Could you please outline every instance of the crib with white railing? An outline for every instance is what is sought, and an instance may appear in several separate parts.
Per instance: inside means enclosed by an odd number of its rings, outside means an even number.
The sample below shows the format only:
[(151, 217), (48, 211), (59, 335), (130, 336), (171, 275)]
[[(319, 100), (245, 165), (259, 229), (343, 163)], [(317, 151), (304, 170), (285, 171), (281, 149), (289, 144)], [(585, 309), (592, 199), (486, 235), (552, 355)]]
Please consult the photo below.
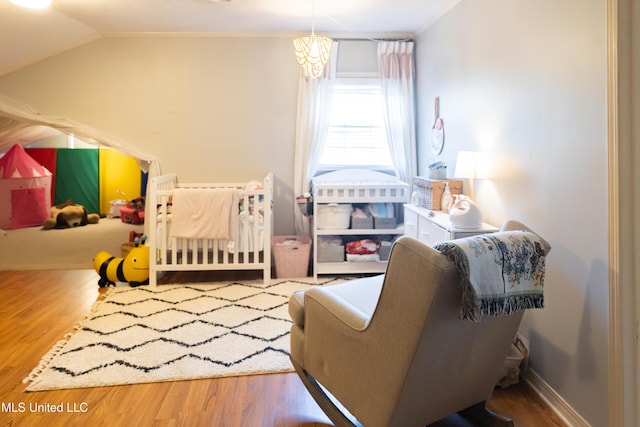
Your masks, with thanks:
[[(151, 288), (156, 286), (159, 273), (171, 271), (240, 270), (263, 270), (264, 283), (268, 283), (271, 276), (271, 246), (272, 220), (273, 176), (271, 172), (261, 181), (252, 181), (248, 183), (183, 183), (178, 180), (176, 174), (171, 173), (155, 177), (150, 180), (146, 202), (147, 209), (145, 215), (147, 222), (148, 246), (150, 251), (149, 280)], [(237, 220), (233, 220), (235, 240), (227, 240), (196, 237), (176, 237), (171, 231), (175, 217), (173, 204), (175, 192), (180, 189), (200, 189), (205, 190), (234, 189), (237, 200)], [(219, 221), (218, 213), (211, 212), (211, 221)]]

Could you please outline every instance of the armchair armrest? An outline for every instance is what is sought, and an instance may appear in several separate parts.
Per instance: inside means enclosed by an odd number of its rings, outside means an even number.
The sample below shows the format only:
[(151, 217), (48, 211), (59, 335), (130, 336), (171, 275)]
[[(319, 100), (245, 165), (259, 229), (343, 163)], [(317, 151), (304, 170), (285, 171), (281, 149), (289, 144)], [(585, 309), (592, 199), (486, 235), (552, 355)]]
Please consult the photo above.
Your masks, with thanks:
[(319, 298), (324, 302), (326, 299), (328, 305), (337, 305), (335, 315), (349, 317), (353, 314), (355, 315), (353, 327), (357, 327), (358, 324), (364, 325), (375, 309), (379, 296), (384, 276), (380, 276), (354, 280), (344, 283), (314, 288), (304, 291), (298, 291), (293, 294), (289, 301), (288, 310), (291, 318), (296, 326), (304, 328), (306, 315), (304, 299), (306, 294)]
[[(347, 327), (360, 331), (364, 329), (370, 320), (370, 316), (360, 310), (338, 295), (324, 289), (313, 289), (306, 293), (305, 298), (312, 300), (323, 307), (326, 311), (321, 314), (327, 313), (333, 316)], [(311, 313), (319, 313), (317, 310)], [(318, 319), (313, 319), (317, 321)]]
[(355, 330), (363, 330), (367, 325), (376, 307), (381, 291), (384, 276), (378, 276), (369, 278), (356, 280), (346, 283), (322, 287), (312, 288), (305, 293), (305, 297), (314, 301), (324, 307), (327, 312), (334, 316), (347, 326)]

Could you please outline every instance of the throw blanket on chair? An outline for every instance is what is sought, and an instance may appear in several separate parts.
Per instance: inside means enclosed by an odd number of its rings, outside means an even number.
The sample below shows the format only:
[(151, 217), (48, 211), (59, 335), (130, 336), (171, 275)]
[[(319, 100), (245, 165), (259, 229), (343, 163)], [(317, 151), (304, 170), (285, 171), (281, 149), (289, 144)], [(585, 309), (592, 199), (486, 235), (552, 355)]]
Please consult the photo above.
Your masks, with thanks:
[(519, 231), (505, 231), (453, 240), (437, 244), (434, 248), (448, 257), (456, 266), (460, 274), (463, 293), (463, 302), (460, 314), (461, 318), (478, 322), (482, 315), (494, 316), (510, 314), (518, 310), (544, 307), (543, 289), (545, 269), (545, 253), (540, 239), (535, 233)]

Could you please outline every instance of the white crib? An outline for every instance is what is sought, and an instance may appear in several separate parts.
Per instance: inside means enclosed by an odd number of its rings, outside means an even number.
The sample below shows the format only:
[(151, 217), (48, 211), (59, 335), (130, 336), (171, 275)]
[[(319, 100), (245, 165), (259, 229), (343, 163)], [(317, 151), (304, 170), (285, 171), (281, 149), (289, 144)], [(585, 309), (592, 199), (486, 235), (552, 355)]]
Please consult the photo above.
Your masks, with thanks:
[[(150, 252), (149, 283), (151, 287), (156, 287), (158, 273), (168, 271), (240, 270), (263, 270), (264, 283), (269, 283), (271, 275), (271, 251), (273, 176), (270, 172), (259, 185), (263, 188), (254, 189), (247, 186), (248, 183), (180, 183), (174, 173), (153, 177), (150, 181), (146, 202), (147, 209), (145, 214), (147, 222), (148, 244)], [(185, 238), (173, 237), (170, 232), (172, 217), (171, 213), (173, 193), (176, 188), (195, 189), (233, 188), (237, 189), (239, 201), (236, 241), (195, 238)]]

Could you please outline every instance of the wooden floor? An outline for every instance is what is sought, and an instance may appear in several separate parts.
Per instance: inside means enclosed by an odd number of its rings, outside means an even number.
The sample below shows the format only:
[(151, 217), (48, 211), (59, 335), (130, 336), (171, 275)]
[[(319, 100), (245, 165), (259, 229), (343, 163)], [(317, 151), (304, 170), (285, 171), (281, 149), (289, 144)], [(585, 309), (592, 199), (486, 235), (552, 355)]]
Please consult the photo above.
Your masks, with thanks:
[[(92, 270), (58, 270), (54, 271), (0, 271), (0, 323), (2, 334), (0, 341), (0, 426), (102, 426), (134, 425), (139, 426), (255, 426), (308, 427), (332, 425), (308, 394), (296, 374), (267, 375), (121, 386), (41, 392), (25, 392), (22, 381), (56, 342), (73, 330), (74, 325), (86, 315), (100, 294), (97, 284), (97, 274)], [(521, 384), (505, 390), (496, 390), (488, 405), (492, 410), (514, 419), (517, 427), (563, 426), (562, 421), (526, 386)], [(469, 424), (452, 417), (436, 424), (440, 426), (464, 426)], [(182, 281), (193, 281), (199, 277), (183, 276)], [(51, 412), (62, 407), (63, 413)], [(37, 408), (46, 408), (38, 413)]]

